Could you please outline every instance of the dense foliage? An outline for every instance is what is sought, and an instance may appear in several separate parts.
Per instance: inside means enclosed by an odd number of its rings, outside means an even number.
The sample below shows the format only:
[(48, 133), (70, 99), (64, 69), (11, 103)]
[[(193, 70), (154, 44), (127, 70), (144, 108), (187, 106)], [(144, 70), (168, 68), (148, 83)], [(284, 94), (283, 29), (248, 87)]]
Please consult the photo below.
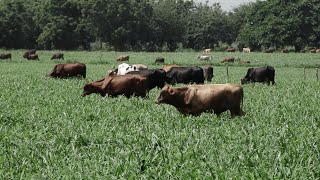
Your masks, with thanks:
[(270, 47), (279, 48), (286, 46), (293, 46), (297, 51), (307, 46), (320, 47), (320, 0), (277, 0), (259, 1), (238, 7), (229, 12), (223, 11), (218, 3), (212, 5), (180, 0), (47, 0), (0, 0), (0, 48), (26, 48), (49, 49), (84, 49), (88, 50), (93, 47), (97, 49), (107, 48), (119, 51), (127, 50), (144, 51), (173, 51), (179, 48), (191, 48), (197, 50), (207, 48), (224, 49), (228, 46), (249, 47), (258, 50)]

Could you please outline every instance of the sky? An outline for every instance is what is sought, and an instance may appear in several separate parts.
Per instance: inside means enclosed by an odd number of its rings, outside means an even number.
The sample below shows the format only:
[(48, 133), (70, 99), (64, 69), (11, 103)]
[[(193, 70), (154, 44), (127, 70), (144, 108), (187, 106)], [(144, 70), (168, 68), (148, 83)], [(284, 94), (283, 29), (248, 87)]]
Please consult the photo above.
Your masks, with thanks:
[(210, 5), (211, 4), (219, 2), (223, 10), (228, 11), (232, 10), (233, 8), (245, 3), (254, 2), (257, 0), (194, 0), (194, 2), (199, 2), (206, 3), (204, 2), (208, 1)]

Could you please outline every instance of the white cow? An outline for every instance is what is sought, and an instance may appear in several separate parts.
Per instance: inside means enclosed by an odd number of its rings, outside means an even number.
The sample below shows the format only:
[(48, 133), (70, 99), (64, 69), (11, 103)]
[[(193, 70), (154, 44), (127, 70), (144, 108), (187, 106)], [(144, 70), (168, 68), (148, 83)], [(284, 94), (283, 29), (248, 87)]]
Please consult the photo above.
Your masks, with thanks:
[(211, 51), (211, 49), (205, 49), (204, 48), (203, 53), (210, 53)]
[(201, 55), (200, 55), (196, 57), (199, 59), (202, 60), (211, 60), (211, 56)]
[(250, 51), (251, 53), (250, 48), (243, 48), (243, 53), (250, 53)]
[(124, 75), (128, 73), (128, 72), (135, 71), (139, 71), (137, 67), (133, 65), (130, 65), (126, 63), (121, 63), (123, 64), (118, 65), (118, 68), (117, 75)]

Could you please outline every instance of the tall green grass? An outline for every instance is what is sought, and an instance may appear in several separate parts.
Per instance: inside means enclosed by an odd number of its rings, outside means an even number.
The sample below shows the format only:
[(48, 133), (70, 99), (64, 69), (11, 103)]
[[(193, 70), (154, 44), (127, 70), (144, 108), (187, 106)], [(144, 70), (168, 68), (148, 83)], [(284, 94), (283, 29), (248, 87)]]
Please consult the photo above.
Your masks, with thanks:
[[(50, 61), (52, 51), (39, 51), (40, 62), (22, 60), (23, 51), (13, 51), (13, 61), (0, 61), (0, 179), (147, 179), (153, 178), (162, 179), (209, 179), (213, 178), (274, 179), (318, 179), (320, 175), (320, 113), (319, 109), (320, 83), (316, 81), (314, 67), (319, 66), (320, 58), (314, 54), (271, 54), (253, 53), (249, 54), (231, 53), (212, 53), (213, 61), (217, 61), (226, 56), (241, 56), (241, 58), (252, 62), (249, 66), (269, 64), (276, 68), (276, 86), (268, 86), (260, 84), (250, 85), (243, 85), (245, 95), (244, 106), (245, 116), (231, 120), (229, 111), (219, 117), (205, 112), (200, 117), (182, 116), (174, 107), (167, 105), (156, 105), (154, 101), (160, 90), (156, 89), (151, 91), (148, 98), (103, 97), (96, 95), (81, 97), (82, 90), (86, 80), (76, 79), (53, 79), (45, 77), (55, 64), (74, 61), (87, 63), (87, 81), (95, 80), (104, 76), (107, 71), (117, 65), (116, 57), (121, 54), (130, 54), (130, 63), (142, 63), (154, 68), (162, 67), (153, 63), (156, 56), (163, 56), (168, 64), (173, 63), (189, 65), (199, 65), (206, 64), (195, 59), (197, 53), (134, 53), (104, 52), (64, 52), (66, 60)], [(226, 76), (226, 67), (220, 64), (213, 67), (215, 75), (213, 83), (239, 83), (240, 78), (246, 74), (247, 66), (229, 65), (229, 80)], [(306, 69), (306, 81), (303, 76), (303, 69), (301, 65), (311, 67)]]

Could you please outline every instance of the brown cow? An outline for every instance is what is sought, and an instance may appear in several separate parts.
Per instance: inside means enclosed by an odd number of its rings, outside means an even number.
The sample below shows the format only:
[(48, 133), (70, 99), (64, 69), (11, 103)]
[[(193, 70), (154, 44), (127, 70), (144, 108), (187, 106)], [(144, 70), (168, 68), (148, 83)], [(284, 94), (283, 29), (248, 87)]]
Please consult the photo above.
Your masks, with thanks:
[(213, 71), (213, 67), (210, 65), (206, 65), (202, 67), (205, 80), (207, 80), (208, 82), (212, 82), (211, 81), (214, 76)]
[(180, 67), (176, 64), (168, 64), (170, 65), (165, 65), (161, 68), (166, 72), (170, 71), (172, 67)]
[(54, 53), (51, 59), (51, 60), (56, 59), (63, 59), (64, 61), (64, 54), (62, 53), (55, 53), (55, 55)]
[(39, 60), (39, 58), (37, 54), (29, 54), (27, 57), (28, 60)]
[(235, 52), (236, 51), (235, 48), (230, 48), (226, 49), (226, 52)]
[(148, 82), (147, 77), (135, 74), (126, 74), (128, 75), (114, 76), (108, 76), (103, 79), (89, 83), (84, 86), (84, 90), (82, 94), (82, 96), (91, 95), (89, 94), (95, 93), (99, 94), (102, 96), (110, 96), (114, 97), (119, 95), (123, 95), (127, 97), (134, 96), (136, 96), (145, 97), (149, 90), (148, 89)]
[(155, 63), (164, 63), (164, 58), (162, 57), (157, 57), (155, 61)]
[(36, 53), (36, 49), (30, 49), (32, 50), (28, 50), (28, 51), (24, 53), (23, 58), (28, 58), (29, 55), (34, 54)]
[(129, 56), (127, 55), (122, 55), (118, 57), (117, 60), (118, 61), (129, 61)]
[(289, 50), (286, 48), (282, 50), (282, 53), (289, 53)]
[(162, 89), (159, 95), (156, 100), (157, 105), (162, 103), (171, 105), (175, 107), (181, 113), (185, 115), (199, 115), (203, 112), (211, 112), (219, 115), (220, 114), (225, 111), (230, 110), (232, 117), (245, 115), (241, 108), (241, 105), (243, 101), (243, 89), (240, 85), (224, 84), (210, 84), (208, 85), (191, 85), (182, 87), (174, 88), (166, 86)]
[(273, 49), (271, 48), (267, 48), (269, 49), (265, 49), (264, 52), (265, 53), (273, 53)]
[(86, 76), (86, 65), (82, 63), (76, 63), (74, 64), (59, 64), (55, 65), (55, 66), (52, 71), (48, 74), (49, 77), (58, 78), (62, 78), (77, 77), (81, 77), (85, 78)]
[(8, 59), (12, 60), (11, 57), (11, 53), (3, 53), (5, 54), (0, 54), (0, 59)]
[(228, 62), (232, 62), (232, 64), (235, 60), (236, 59), (232, 57), (230, 58), (224, 58), (224, 60), (220, 62), (223, 63)]

